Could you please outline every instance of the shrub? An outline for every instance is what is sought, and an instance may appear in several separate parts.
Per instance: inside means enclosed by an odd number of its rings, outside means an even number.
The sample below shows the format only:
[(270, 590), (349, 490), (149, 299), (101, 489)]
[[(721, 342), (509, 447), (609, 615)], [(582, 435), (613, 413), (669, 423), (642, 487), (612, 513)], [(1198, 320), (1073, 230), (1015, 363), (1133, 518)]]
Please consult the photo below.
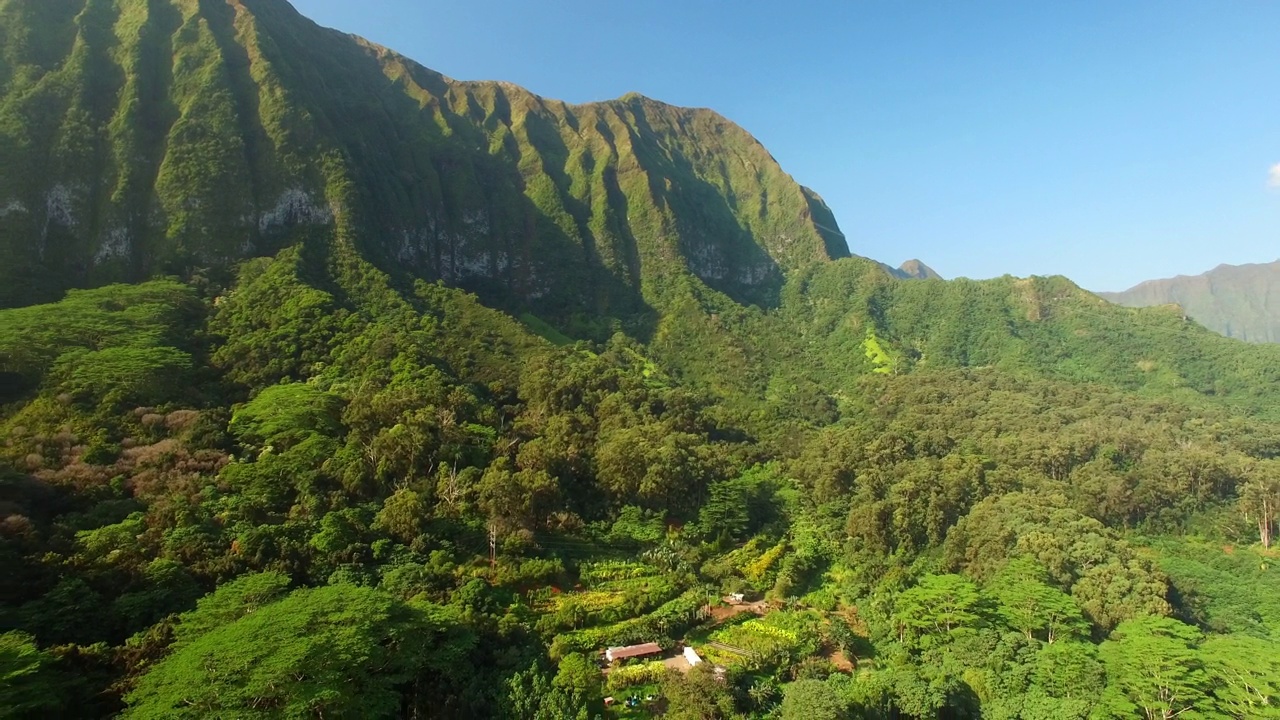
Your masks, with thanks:
[(626, 666), (614, 669), (608, 674), (607, 687), (610, 692), (617, 692), (626, 688), (659, 682), (666, 673), (667, 669), (663, 661), (657, 660), (641, 664)]

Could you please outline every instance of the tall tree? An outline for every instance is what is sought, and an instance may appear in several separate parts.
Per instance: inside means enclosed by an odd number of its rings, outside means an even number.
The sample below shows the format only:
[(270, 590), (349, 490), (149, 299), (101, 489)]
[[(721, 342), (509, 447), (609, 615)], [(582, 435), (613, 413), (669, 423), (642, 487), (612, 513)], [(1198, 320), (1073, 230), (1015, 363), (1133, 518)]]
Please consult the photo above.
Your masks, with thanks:
[(130, 706), (124, 717), (136, 720), (221, 717), (256, 718), (301, 717), (385, 717), (394, 715), (405, 701), (401, 689), (427, 667), (443, 678), (465, 679), (466, 639), (447, 639), (450, 629), (440, 615), (422, 606), (408, 606), (377, 591), (346, 585), (298, 591), (195, 638), (147, 672), (127, 698)]
[(1146, 616), (1122, 622), (1098, 651), (1107, 672), (1109, 686), (1103, 703), (1114, 715), (1138, 710), (1148, 720), (1170, 720), (1191, 711), (1198, 711), (1208, 706), (1209, 681), (1195, 648), (1201, 634), (1197, 629), (1170, 618)]
[(1280, 461), (1261, 461), (1252, 466), (1249, 478), (1239, 491), (1239, 504), (1242, 512), (1248, 520), (1254, 522), (1258, 529), (1260, 541), (1264, 549), (1269, 550), (1272, 545), (1278, 517), (1280, 519)]
[(52, 667), (51, 659), (38, 649), (30, 636), (16, 632), (0, 634), (0, 720), (15, 720), (19, 718), (54, 717), (58, 715), (65, 691)]
[(1016, 558), (990, 583), (991, 592), (997, 601), (997, 613), (1010, 627), (1024, 633), (1029, 640), (1038, 637), (1051, 644), (1064, 637), (1088, 635), (1089, 626), (1075, 602), (1069, 595), (1049, 585), (1046, 572), (1040, 565), (1027, 558)]
[(981, 598), (977, 588), (971, 580), (959, 575), (930, 575), (923, 578), (918, 585), (905, 591), (898, 597), (895, 607), (895, 617), (903, 631), (925, 636), (941, 636), (962, 628), (976, 626), (980, 620), (979, 609)]
[(1271, 640), (1237, 634), (1210, 637), (1200, 646), (1201, 658), (1211, 682), (1214, 704), (1219, 712), (1238, 720), (1280, 718), (1280, 643)]
[(717, 679), (708, 663), (703, 663), (685, 675), (669, 670), (661, 684), (662, 693), (668, 703), (667, 717), (673, 720), (727, 720), (736, 714), (733, 698), (725, 684)]
[(780, 711), (781, 720), (846, 720), (849, 716), (849, 705), (826, 682), (813, 679), (803, 679), (787, 685), (784, 690)]
[(561, 659), (556, 675), (552, 683), (553, 687), (560, 690), (568, 697), (570, 706), (574, 711), (574, 715), (565, 720), (591, 720), (603, 711), (603, 682), (599, 668), (583, 654), (573, 653)]

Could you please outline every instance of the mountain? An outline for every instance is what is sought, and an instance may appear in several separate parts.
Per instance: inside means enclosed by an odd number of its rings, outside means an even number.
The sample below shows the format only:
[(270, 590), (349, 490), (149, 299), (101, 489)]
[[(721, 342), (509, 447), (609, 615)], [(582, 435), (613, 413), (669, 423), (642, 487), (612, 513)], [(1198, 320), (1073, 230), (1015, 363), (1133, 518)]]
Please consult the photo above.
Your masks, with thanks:
[(1201, 275), (1146, 281), (1124, 292), (1098, 292), (1100, 297), (1128, 307), (1145, 307), (1177, 303), (1188, 315), (1207, 327), (1226, 336), (1252, 342), (1280, 343), (1280, 261), (1265, 264), (1221, 265)]
[(912, 259), (905, 262), (896, 269), (886, 265), (885, 268), (893, 275), (902, 279), (944, 279), (938, 273), (918, 259)]
[[(1280, 703), (1280, 580), (1273, 570), (1280, 494), (1280, 346), (1221, 338), (1174, 307), (1117, 307), (1061, 277), (942, 280), (917, 260), (896, 268), (850, 254), (820, 197), (795, 183), (748, 133), (710, 111), (676, 108), (638, 96), (572, 107), (503, 83), (457, 83), (365, 41), (315, 26), (282, 0), (0, 0), (0, 548), (0, 715), (21, 718), (609, 718), (604, 699), (659, 697), (668, 717), (1120, 717), (1179, 714), (1236, 719)], [(684, 675), (652, 662), (599, 669), (602, 648), (645, 643), (692, 648), (708, 661)], [(722, 598), (740, 593), (765, 598), (744, 615)], [(1177, 706), (1153, 674), (1176, 679)]]
[(1169, 313), (1111, 310), (1063, 278), (916, 283), (938, 275), (915, 259), (896, 269), (851, 256), (835, 220), (818, 195), (796, 183), (749, 133), (710, 110), (678, 108), (633, 94), (608, 102), (568, 105), (502, 82), (458, 82), (359, 38), (319, 27), (282, 0), (126, 0), (119, 2), (0, 0), (0, 306), (24, 306), (59, 298), (68, 289), (172, 275), (213, 290), (245, 283), (241, 262), (298, 248), (304, 284), (337, 297), (360, 298), (368, 272), (381, 273), (400, 293), (429, 280), (467, 291), (557, 342), (606, 339), (619, 330), (646, 344), (654, 358), (685, 381), (707, 389), (744, 412), (794, 380), (826, 392), (863, 372), (992, 365), (1044, 377), (1099, 380), (1124, 388), (1181, 388), (1214, 400), (1264, 408), (1249, 379), (1268, 372), (1265, 360), (1212, 364), (1205, 359), (1240, 352), (1172, 323)]
[(577, 312), (622, 316), (641, 314), (679, 275), (690, 275), (742, 302), (773, 303), (785, 272), (817, 260), (849, 255), (833, 216), (816, 194), (796, 184), (750, 134), (710, 110), (677, 108), (633, 94), (617, 100), (576, 106), (542, 98), (505, 82), (456, 82), (380, 46), (313, 24), (283, 0), (127, 0), (113, 5), (81, 0), (2, 0), (0, 15), (0, 308), (57, 298), (65, 289), (172, 274), (211, 273), (223, 278), (238, 260), (272, 253), (301, 238), (353, 244), (378, 266), (396, 274), (445, 280), (497, 303), (513, 303), (563, 317)]

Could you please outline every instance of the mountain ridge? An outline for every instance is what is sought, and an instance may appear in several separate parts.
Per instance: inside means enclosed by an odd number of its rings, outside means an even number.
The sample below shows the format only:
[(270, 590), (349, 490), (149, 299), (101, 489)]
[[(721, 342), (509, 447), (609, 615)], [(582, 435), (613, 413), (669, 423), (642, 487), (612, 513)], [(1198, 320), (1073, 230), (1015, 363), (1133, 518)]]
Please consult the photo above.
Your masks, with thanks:
[(919, 259), (911, 259), (904, 262), (897, 268), (885, 265), (885, 268), (896, 277), (903, 279), (945, 279), (934, 270)]
[(1097, 293), (1100, 297), (1124, 306), (1141, 307), (1170, 304), (1179, 305), (1190, 317), (1221, 334), (1249, 342), (1280, 343), (1280, 260), (1270, 263), (1222, 264), (1200, 275), (1180, 275), (1170, 278), (1145, 281), (1125, 291)]
[[(37, 7), (28, 0), (9, 0), (0, 6), (0, 31), (11, 37), (34, 17), (75, 37), (60, 55), (38, 56), (21, 42), (11, 42), (0, 75), (6, 94), (0, 109), (4, 168), (40, 169), (0, 178), (0, 251), (14, 259), (0, 306), (51, 299), (64, 289), (208, 267), (223, 271), (248, 256), (269, 254), (302, 237), (341, 236), (364, 247), (383, 268), (460, 284), (495, 302), (529, 303), (551, 313), (643, 314), (674, 271), (685, 272), (741, 301), (770, 304), (786, 270), (849, 253), (836, 221), (818, 195), (796, 183), (752, 135), (711, 110), (678, 108), (631, 93), (616, 100), (570, 105), (500, 81), (455, 81), (375, 43), (313, 24), (282, 0), (124, 2), (117, 13), (80, 1)], [(557, 296), (556, 287), (573, 281), (584, 297)], [(60, 141), (71, 134), (92, 139), (75, 146)]]
[[(807, 353), (831, 383), (862, 372), (903, 373), (914, 367), (996, 365), (1038, 375), (1190, 390), (1260, 407), (1247, 390), (1253, 368), (1203, 367), (1203, 357), (1233, 352), (1226, 344), (1188, 355), (1181, 345), (1139, 342), (1120, 334), (1101, 352), (1090, 326), (1104, 323), (1163, 338), (1184, 332), (1166, 313), (1104, 312), (1091, 296), (1064, 279), (915, 282), (937, 274), (919, 261), (895, 269), (853, 256), (822, 197), (796, 182), (752, 135), (712, 111), (677, 108), (630, 93), (617, 100), (572, 106), (499, 81), (453, 81), (386, 48), (310, 22), (283, 0), (129, 0), (110, 6), (79, 0), (1, 0), (0, 135), (23, 141), (0, 144), (0, 207), (22, 206), (0, 221), (0, 307), (55, 299), (67, 288), (176, 275), (210, 287), (233, 288), (239, 263), (300, 246), (326, 291), (355, 293), (366, 262), (405, 292), (424, 279), (475, 293), (485, 305), (550, 326), (549, 337), (603, 341), (620, 331), (641, 342), (682, 378), (747, 406), (788, 386), (823, 395), (809, 369), (797, 374), (784, 365)], [(49, 47), (23, 39), (38, 29), (60, 37)], [(797, 328), (810, 335), (812, 348), (794, 346)], [(1072, 358), (1045, 350), (1050, 345), (1084, 354)]]

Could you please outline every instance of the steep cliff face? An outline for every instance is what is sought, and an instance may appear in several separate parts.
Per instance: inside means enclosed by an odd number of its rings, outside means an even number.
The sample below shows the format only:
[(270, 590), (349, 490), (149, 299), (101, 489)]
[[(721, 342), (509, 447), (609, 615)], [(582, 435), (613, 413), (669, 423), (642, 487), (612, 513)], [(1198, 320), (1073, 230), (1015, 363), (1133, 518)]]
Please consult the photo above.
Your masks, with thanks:
[(1280, 261), (1264, 264), (1222, 265), (1204, 274), (1148, 281), (1120, 293), (1098, 293), (1103, 298), (1127, 307), (1145, 307), (1170, 304), (1180, 305), (1189, 316), (1209, 328), (1224, 335), (1250, 342), (1280, 343)]
[(751, 135), (711, 111), (677, 108), (638, 96), (578, 106), (543, 99), (511, 84), (456, 82), (385, 49), (311, 23), (282, 0), (0, 0), (0, 266), (0, 307), (52, 300), (67, 288), (170, 273), (217, 272), (246, 257), (268, 254), (299, 240), (351, 243), (382, 268), (473, 289), (490, 299), (553, 313), (591, 312), (622, 316), (662, 303), (677, 278), (694, 278), (740, 302), (772, 304), (788, 270), (849, 253), (832, 215), (816, 195), (795, 183)]

